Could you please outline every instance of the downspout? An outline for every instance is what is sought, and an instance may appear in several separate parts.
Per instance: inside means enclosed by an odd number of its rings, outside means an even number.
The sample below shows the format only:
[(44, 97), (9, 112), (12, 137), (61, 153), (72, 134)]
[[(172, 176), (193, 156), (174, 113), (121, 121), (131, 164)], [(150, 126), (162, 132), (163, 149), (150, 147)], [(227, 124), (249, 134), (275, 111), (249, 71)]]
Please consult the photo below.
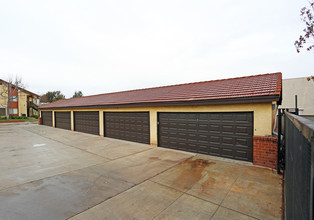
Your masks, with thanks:
[[(277, 136), (278, 136), (278, 133), (275, 131), (276, 125), (278, 114), (278, 109), (277, 107), (277, 111), (276, 111), (274, 124), (272, 132), (274, 134)], [(279, 125), (278, 124), (278, 126), (279, 126)]]

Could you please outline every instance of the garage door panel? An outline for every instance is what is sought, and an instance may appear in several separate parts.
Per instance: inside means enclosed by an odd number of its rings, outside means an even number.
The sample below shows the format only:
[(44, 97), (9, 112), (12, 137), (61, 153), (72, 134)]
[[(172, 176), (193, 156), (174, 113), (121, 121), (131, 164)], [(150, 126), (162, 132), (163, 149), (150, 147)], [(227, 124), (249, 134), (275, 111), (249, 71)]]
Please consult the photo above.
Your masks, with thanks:
[(52, 126), (52, 111), (42, 111), (41, 113), (42, 123), (43, 125)]
[[(104, 122), (105, 136), (108, 137), (137, 142), (149, 144), (150, 142), (149, 112), (105, 112), (104, 115)], [(164, 133), (168, 133), (165, 130)]]
[(241, 160), (245, 160), (245, 158), (249, 157), (248, 153), (245, 151), (236, 151), (235, 154), (235, 159)]
[(227, 145), (231, 146), (235, 145), (235, 138), (231, 137), (222, 137), (222, 145)]
[(97, 111), (75, 111), (74, 114), (74, 130), (77, 131), (92, 134), (99, 135), (99, 112)]
[(209, 128), (209, 124), (199, 124), (198, 128), (200, 132), (201, 131), (204, 130), (206, 133), (208, 131), (210, 127)]
[(64, 129), (71, 130), (71, 112), (55, 112), (55, 126), (56, 128), (60, 128)]
[(250, 147), (251, 141), (251, 140), (247, 138), (248, 139), (245, 139), (237, 138), (236, 143), (237, 146), (243, 148), (248, 148), (249, 145)]
[(235, 117), (235, 121), (239, 123), (242, 123), (240, 122), (244, 123), (251, 122), (250, 120), (250, 116), (249, 118), (246, 114), (236, 114)]
[(233, 133), (234, 132), (234, 128), (237, 126), (231, 125), (222, 125), (222, 132), (225, 133)]
[(208, 134), (207, 136), (204, 132), (204, 134), (200, 133), (199, 134), (192, 137), (197, 138), (199, 139), (197, 140), (204, 141), (208, 142), (209, 140)]
[(221, 129), (221, 126), (220, 125), (210, 124), (209, 126), (209, 130), (212, 132), (216, 132), (220, 133)]
[(214, 146), (213, 146), (209, 147), (209, 149), (208, 154), (216, 156), (221, 156), (221, 149), (217, 146), (218, 147)]
[(206, 122), (210, 120), (211, 119), (210, 115), (206, 114), (203, 114), (199, 115), (199, 120), (202, 121), (206, 121)]
[(224, 156), (229, 158), (233, 158), (234, 156), (233, 152), (234, 153), (235, 152), (231, 149), (227, 148), (223, 148), (222, 150), (222, 154), (221, 152), (222, 156)]
[(233, 122), (234, 120), (234, 114), (221, 114), (221, 120), (224, 122)]
[(158, 117), (159, 121), (158, 132), (159, 146), (182, 150), (183, 149), (189, 151), (237, 159), (248, 161), (252, 161), (253, 153), (252, 141), (253, 131), (253, 113), (249, 112), (237, 112), (235, 113), (159, 113)]
[(209, 114), (208, 113), (209, 121), (215, 122), (213, 121), (221, 121), (221, 116), (223, 115), (219, 114)]
[(209, 136), (209, 143), (212, 144), (220, 144), (221, 142), (221, 137), (217, 136)]
[(251, 136), (252, 132), (252, 128), (247, 126), (246, 127), (244, 126), (236, 126), (235, 129), (234, 133), (237, 134), (241, 134), (245, 135), (250, 134)]

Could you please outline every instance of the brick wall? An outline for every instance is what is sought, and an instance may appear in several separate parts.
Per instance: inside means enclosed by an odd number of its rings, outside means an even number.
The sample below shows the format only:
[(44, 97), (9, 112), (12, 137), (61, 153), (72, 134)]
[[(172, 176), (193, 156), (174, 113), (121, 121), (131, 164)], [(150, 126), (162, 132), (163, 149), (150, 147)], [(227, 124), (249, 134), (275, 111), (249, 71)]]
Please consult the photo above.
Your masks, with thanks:
[(9, 108), (18, 108), (18, 102), (16, 101), (10, 101), (9, 104)]
[(277, 165), (277, 137), (253, 136), (253, 164), (256, 165), (272, 168), (276, 169)]

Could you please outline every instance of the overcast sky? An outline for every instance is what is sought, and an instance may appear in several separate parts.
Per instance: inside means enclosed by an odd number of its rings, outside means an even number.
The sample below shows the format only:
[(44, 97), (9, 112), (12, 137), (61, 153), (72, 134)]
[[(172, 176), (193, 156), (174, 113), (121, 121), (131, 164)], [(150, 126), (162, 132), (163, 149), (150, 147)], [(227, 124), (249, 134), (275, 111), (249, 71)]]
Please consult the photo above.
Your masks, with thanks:
[(0, 78), (5, 79), (10, 75), (17, 74), (22, 77), (27, 89), (33, 92), (42, 94), (48, 91), (59, 90), (68, 97), (72, 96), (75, 90), (82, 90), (84, 95), (88, 95), (141, 88), (243, 76), (276, 72), (283, 72), (283, 78), (292, 78), (313, 75), (314, 53), (305, 51), (298, 54), (294, 46), (294, 42), (302, 32), (304, 25), (299, 16), (301, 8), (309, 3), (305, 0), (210, 0), (182, 1), (184, 0), (133, 1), (129, 0), (111, 1), (81, 1), (77, 0), (31, 1), (0, 0)]

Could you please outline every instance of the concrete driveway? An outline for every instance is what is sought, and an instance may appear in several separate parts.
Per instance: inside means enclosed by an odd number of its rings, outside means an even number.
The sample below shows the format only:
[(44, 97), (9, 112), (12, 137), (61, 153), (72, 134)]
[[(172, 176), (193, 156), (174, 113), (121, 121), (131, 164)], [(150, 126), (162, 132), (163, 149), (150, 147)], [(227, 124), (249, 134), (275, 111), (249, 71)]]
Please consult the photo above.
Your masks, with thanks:
[(216, 158), (208, 156), (151, 147), (147, 145), (112, 139), (97, 136), (36, 125), (9, 125), (1, 124), (0, 129), (0, 219), (94, 219), (235, 219), (280, 219), (282, 215), (282, 199), (281, 176), (276, 175), (272, 170), (252, 166), (244, 163)]

